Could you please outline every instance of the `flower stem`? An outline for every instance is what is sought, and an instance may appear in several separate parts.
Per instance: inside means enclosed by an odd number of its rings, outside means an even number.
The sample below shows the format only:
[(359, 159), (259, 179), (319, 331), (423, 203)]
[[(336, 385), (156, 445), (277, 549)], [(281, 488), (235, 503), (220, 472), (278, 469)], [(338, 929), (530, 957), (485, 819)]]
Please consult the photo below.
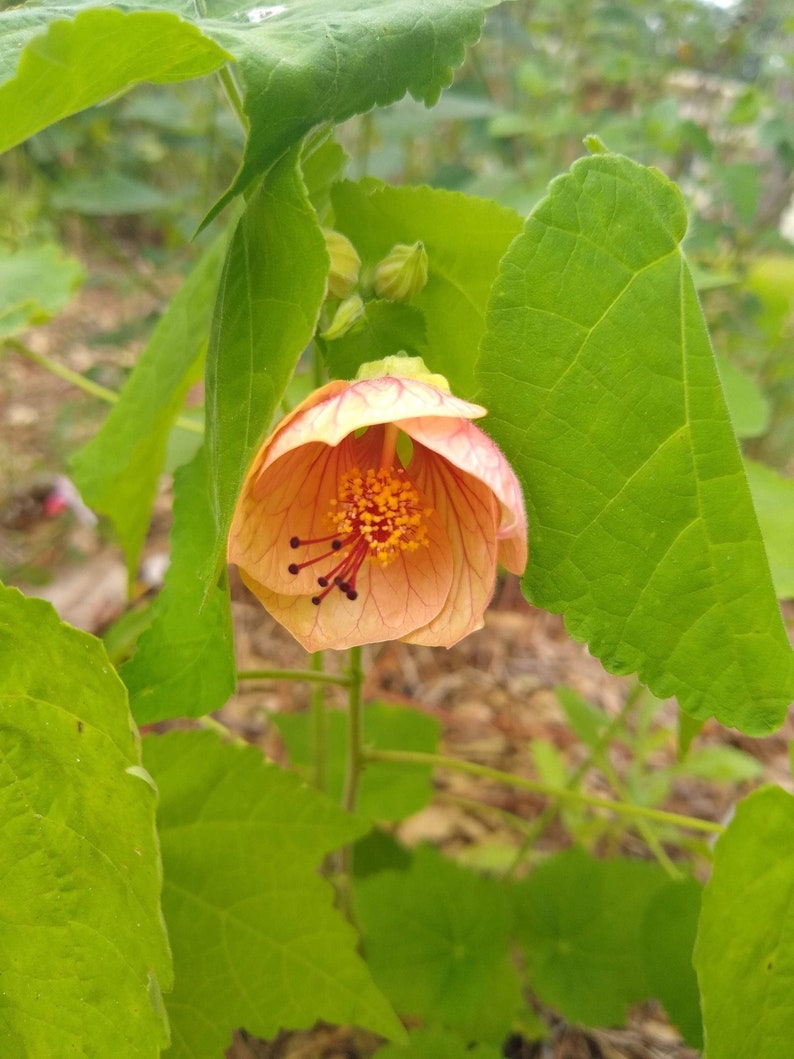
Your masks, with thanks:
[[(342, 807), (349, 812), (355, 812), (358, 796), (361, 772), (365, 763), (363, 744), (363, 721), (362, 698), (363, 673), (361, 662), (361, 646), (350, 648), (349, 658), (348, 727), (348, 741), (345, 780), (342, 797)], [(352, 845), (348, 844), (339, 851), (337, 886), (338, 900), (340, 909), (349, 921), (353, 923), (352, 894), (353, 862)]]
[[(327, 721), (325, 697), (325, 681), (316, 680), (313, 684), (310, 697), (311, 715), (311, 742), (312, 776), (314, 787), (325, 792), (327, 779)], [(324, 656), (322, 650), (311, 655), (311, 668), (314, 676), (323, 676)]]
[[(108, 403), (115, 404), (120, 400), (117, 392), (100, 385), (50, 358), (29, 348), (14, 338), (8, 338), (4, 340), (7, 346), (56, 376), (80, 389), (84, 392)], [(175, 424), (186, 431), (203, 434), (203, 428), (202, 424), (187, 417), (179, 417), (175, 420)]]
[(268, 668), (262, 669), (238, 670), (237, 675), (238, 680), (280, 680), (303, 681), (311, 683), (328, 684), (349, 687), (351, 683), (351, 676), (342, 674), (332, 674), (316, 669), (309, 670), (295, 669)]
[(365, 762), (386, 762), (448, 769), (466, 773), (563, 801), (568, 801), (608, 810), (619, 815), (669, 824), (685, 829), (714, 834), (722, 834), (726, 828), (715, 822), (663, 810), (626, 803), (587, 794), (577, 790), (556, 787), (476, 763), (436, 754), (408, 751), (367, 750), (364, 754)]
[(353, 813), (356, 809), (361, 773), (364, 763), (362, 694), (363, 674), (361, 663), (361, 647), (351, 647), (349, 657), (348, 732), (348, 743), (345, 781), (342, 799), (342, 807), (347, 811)]

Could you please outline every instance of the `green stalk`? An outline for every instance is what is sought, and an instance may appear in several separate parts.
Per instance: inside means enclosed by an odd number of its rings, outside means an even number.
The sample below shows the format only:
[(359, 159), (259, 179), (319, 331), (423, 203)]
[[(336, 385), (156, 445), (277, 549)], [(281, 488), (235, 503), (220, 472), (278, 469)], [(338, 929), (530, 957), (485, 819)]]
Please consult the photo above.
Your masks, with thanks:
[[(328, 730), (325, 697), (325, 681), (316, 680), (313, 684), (310, 696), (311, 720), (311, 752), (313, 785), (319, 790), (325, 791), (327, 783), (327, 746)], [(324, 656), (322, 650), (311, 655), (312, 676), (323, 676)]]
[(309, 670), (293, 669), (267, 668), (262, 669), (238, 670), (237, 675), (238, 680), (279, 680), (302, 681), (310, 683), (327, 684), (349, 687), (351, 683), (351, 676), (325, 673), (316, 669)]
[(576, 790), (555, 787), (476, 763), (436, 754), (407, 751), (367, 750), (364, 755), (365, 762), (386, 762), (449, 769), (469, 774), (562, 801), (567, 801), (607, 810), (619, 815), (673, 825), (680, 828), (712, 834), (722, 834), (726, 828), (718, 823), (658, 809), (630, 804), (586, 794)]
[[(349, 812), (355, 812), (358, 796), (361, 773), (364, 766), (362, 693), (363, 677), (361, 662), (361, 646), (350, 648), (349, 659), (348, 728), (348, 741), (345, 779), (342, 797), (342, 807)], [(350, 922), (354, 922), (352, 902), (353, 853), (351, 844), (340, 849), (337, 861), (338, 872), (337, 885), (339, 908)]]
[[(117, 392), (100, 385), (43, 354), (36, 352), (14, 338), (8, 338), (4, 340), (7, 346), (56, 376), (94, 397), (109, 403), (114, 404), (120, 400)], [(203, 425), (187, 417), (178, 416), (174, 423), (182, 429), (196, 433), (203, 434)]]

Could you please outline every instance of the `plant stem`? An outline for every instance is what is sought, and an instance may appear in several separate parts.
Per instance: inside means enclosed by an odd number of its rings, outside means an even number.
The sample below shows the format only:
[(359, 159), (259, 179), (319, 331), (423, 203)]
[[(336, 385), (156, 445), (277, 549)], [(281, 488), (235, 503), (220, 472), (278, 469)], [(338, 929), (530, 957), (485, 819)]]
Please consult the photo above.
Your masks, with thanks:
[(231, 106), (238, 118), (244, 130), (248, 131), (249, 123), (245, 113), (243, 100), (238, 86), (228, 66), (224, 66), (219, 69), (218, 74), (221, 83)]
[(241, 670), (237, 672), (237, 680), (280, 680), (303, 681), (311, 683), (328, 684), (349, 687), (351, 683), (351, 676), (343, 674), (339, 675), (326, 673), (315, 669), (309, 670), (272, 668), (270, 669), (261, 669)]
[[(119, 401), (119, 394), (93, 381), (74, 371), (43, 354), (36, 352), (14, 338), (8, 338), (4, 340), (7, 346), (56, 376), (80, 389), (84, 392), (108, 403), (114, 404)], [(182, 429), (196, 433), (203, 434), (203, 428), (202, 424), (187, 417), (179, 416), (174, 423)]]
[(347, 811), (353, 813), (356, 808), (361, 772), (364, 764), (362, 695), (363, 673), (361, 663), (361, 646), (350, 648), (349, 661), (348, 730), (348, 743), (345, 782), (342, 799), (342, 807)]
[[(361, 646), (350, 648), (349, 659), (348, 726), (348, 741), (345, 780), (342, 797), (342, 807), (349, 812), (354, 812), (357, 803), (361, 772), (364, 766), (362, 693), (363, 675), (361, 663)], [(351, 923), (354, 919), (352, 906), (353, 846), (349, 844), (340, 850), (337, 860), (337, 889), (339, 908)]]
[(201, 729), (213, 731), (221, 737), (224, 741), (237, 746), (247, 747), (250, 745), (240, 736), (235, 733), (226, 725), (209, 715), (205, 715), (196, 719), (196, 723)]
[(476, 763), (436, 754), (407, 751), (369, 750), (364, 753), (364, 760), (443, 768), (462, 772), (549, 797), (605, 809), (620, 815), (651, 820), (676, 826), (685, 829), (720, 835), (725, 829), (721, 824), (664, 810), (630, 804), (586, 794), (576, 790), (555, 787)]
[[(313, 685), (310, 696), (311, 720), (311, 751), (313, 784), (318, 790), (325, 791), (327, 779), (327, 721), (325, 697), (325, 681), (316, 680)], [(314, 676), (323, 676), (324, 656), (322, 650), (311, 655), (310, 662)]]

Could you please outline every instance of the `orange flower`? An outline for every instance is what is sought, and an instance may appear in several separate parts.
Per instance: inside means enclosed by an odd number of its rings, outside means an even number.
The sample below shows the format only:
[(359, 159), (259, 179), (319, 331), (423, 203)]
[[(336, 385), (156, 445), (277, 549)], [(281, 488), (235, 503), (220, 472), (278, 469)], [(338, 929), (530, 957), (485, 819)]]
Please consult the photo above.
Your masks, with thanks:
[(482, 625), (482, 615), (492, 596), (498, 560), (512, 572), (522, 572), (527, 561), (527, 526), (521, 491), (514, 473), (495, 443), (470, 421), (485, 414), (485, 409), (452, 396), (442, 377), (428, 375), (420, 359), (399, 357), (365, 367), (387, 374), (324, 385), (284, 418), (262, 445), (245, 480), (230, 530), (228, 560), (238, 565), (242, 579), (270, 613), (310, 651), (397, 639), (420, 644), (450, 646)]

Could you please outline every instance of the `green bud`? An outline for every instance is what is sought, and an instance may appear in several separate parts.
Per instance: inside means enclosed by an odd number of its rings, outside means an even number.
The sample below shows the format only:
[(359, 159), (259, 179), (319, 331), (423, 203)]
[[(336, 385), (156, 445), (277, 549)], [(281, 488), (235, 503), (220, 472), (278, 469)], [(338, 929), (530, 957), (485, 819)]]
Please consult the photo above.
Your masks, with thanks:
[(343, 234), (331, 229), (323, 229), (326, 247), (330, 260), (330, 267), (327, 284), (327, 297), (342, 299), (346, 298), (354, 289), (358, 281), (359, 272), (361, 261), (353, 245)]
[(331, 323), (326, 331), (319, 336), (326, 340), (339, 339), (349, 332), (365, 315), (364, 301), (355, 293), (340, 303)]
[(402, 244), (395, 245), (387, 256), (376, 266), (373, 279), (375, 291), (380, 297), (391, 300), (407, 302), (424, 288), (428, 277), (428, 258), (423, 243), (419, 241), (412, 245)]

